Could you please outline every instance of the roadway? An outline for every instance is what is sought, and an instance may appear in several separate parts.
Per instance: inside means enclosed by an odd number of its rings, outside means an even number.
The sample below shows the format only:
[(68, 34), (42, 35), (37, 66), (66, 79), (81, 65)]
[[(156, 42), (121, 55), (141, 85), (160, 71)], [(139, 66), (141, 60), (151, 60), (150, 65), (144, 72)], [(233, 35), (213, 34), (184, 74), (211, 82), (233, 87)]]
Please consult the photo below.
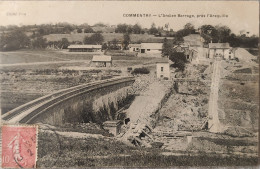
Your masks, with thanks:
[(209, 131), (212, 132), (220, 132), (222, 131), (222, 127), (219, 120), (218, 111), (218, 96), (220, 77), (220, 65), (221, 61), (217, 60), (215, 60), (215, 62), (213, 64), (213, 72), (211, 85), (211, 89), (209, 103), (209, 119), (208, 123)]

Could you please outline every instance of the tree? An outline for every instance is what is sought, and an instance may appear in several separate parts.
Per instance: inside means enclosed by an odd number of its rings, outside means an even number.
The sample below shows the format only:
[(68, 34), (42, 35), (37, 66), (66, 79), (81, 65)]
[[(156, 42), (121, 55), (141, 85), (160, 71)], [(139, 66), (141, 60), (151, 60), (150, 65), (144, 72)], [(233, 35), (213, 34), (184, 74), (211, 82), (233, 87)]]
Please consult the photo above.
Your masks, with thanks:
[(162, 55), (168, 57), (169, 57), (169, 56), (171, 53), (173, 49), (173, 43), (166, 38), (164, 38), (164, 40), (162, 48)]
[(179, 31), (177, 31), (174, 39), (173, 44), (177, 45), (178, 44), (182, 43), (184, 41), (183, 36), (183, 34)]
[(43, 36), (38, 36), (40, 37), (36, 37), (32, 42), (32, 47), (36, 49), (37, 48), (43, 49), (46, 48), (47, 44), (47, 39), (42, 37)]
[(95, 31), (89, 26), (84, 29), (84, 33), (93, 33)]
[(149, 30), (149, 34), (153, 34), (154, 35), (158, 33), (158, 29), (156, 27), (155, 23), (152, 23), (151, 28)]
[(95, 34), (91, 35), (91, 37), (93, 40), (94, 42), (95, 40), (95, 44), (100, 44), (98, 45), (102, 44), (102, 43), (104, 40), (104, 38), (101, 33), (93, 33)]
[(104, 36), (103, 38), (102, 34), (98, 33), (95, 33), (93, 34), (89, 37), (86, 36), (83, 41), (85, 45), (86, 44), (93, 44), (98, 45), (102, 44), (103, 40), (104, 42)]
[(108, 49), (108, 46), (105, 42), (102, 46), (102, 50), (104, 50)]
[(68, 45), (69, 47), (69, 42), (67, 38), (62, 38), (61, 43), (61, 49), (67, 49)]
[(124, 24), (118, 24), (116, 29), (115, 30), (116, 33), (126, 33), (127, 31), (128, 25)]
[(95, 27), (106, 27), (106, 25), (104, 23), (100, 22), (93, 25)]
[(126, 30), (126, 33), (131, 34), (133, 31), (131, 24), (130, 26), (129, 24)]
[(77, 33), (82, 33), (82, 29), (80, 28), (78, 28), (77, 31)]
[(218, 42), (218, 32), (214, 26), (210, 25), (202, 25), (200, 28), (201, 32), (201, 36), (204, 38), (205, 42), (206, 43), (210, 43), (212, 41), (214, 43)]
[(187, 35), (195, 33), (195, 29), (193, 24), (189, 23), (188, 22), (185, 26), (184, 24), (184, 28), (176, 32), (175, 39), (176, 37), (176, 43), (184, 42), (183, 41), (183, 37), (185, 36), (189, 36)]
[(188, 23), (184, 25), (184, 29), (186, 30), (195, 31), (194, 25), (190, 23)]
[(225, 26), (216, 26), (215, 29), (217, 30), (218, 36), (218, 42), (223, 43), (228, 42), (229, 36), (230, 38), (231, 31), (229, 27)]
[(111, 41), (112, 47), (111, 45), (111, 49), (117, 49), (118, 47), (118, 43), (119, 41), (115, 38)]
[(133, 27), (133, 33), (136, 34), (140, 34), (142, 30), (141, 26), (137, 24), (136, 23)]
[(123, 39), (123, 48), (125, 51), (128, 46), (130, 42), (130, 35), (128, 34), (124, 34)]
[(228, 40), (227, 40), (229, 43), (231, 47), (239, 47), (240, 42), (238, 37), (234, 34), (232, 33), (228, 38)]
[(15, 50), (23, 48), (28, 47), (30, 43), (30, 40), (28, 36), (22, 31), (18, 29), (17, 30), (13, 30), (10, 32), (6, 33), (2, 33), (0, 37), (0, 50), (5, 51), (11, 50)]
[(182, 71), (184, 71), (187, 61), (188, 62), (184, 53), (182, 52), (180, 52), (172, 51), (169, 56), (169, 59), (173, 62), (175, 63), (172, 65), (172, 66), (177, 68)]

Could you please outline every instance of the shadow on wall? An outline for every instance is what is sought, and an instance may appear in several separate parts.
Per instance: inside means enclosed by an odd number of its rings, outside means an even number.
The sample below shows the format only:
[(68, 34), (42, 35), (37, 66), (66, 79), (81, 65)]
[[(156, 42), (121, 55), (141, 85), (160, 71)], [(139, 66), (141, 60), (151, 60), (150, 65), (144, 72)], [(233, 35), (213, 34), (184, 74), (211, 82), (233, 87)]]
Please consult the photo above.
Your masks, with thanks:
[(100, 124), (108, 120), (117, 120), (117, 111), (126, 105), (127, 105), (133, 101), (134, 97), (135, 96), (130, 93), (130, 87), (125, 87), (113, 92), (100, 97), (93, 101), (93, 103), (92, 103), (87, 106), (87, 110), (84, 111), (83, 117), (83, 121), (86, 122), (94, 122)]

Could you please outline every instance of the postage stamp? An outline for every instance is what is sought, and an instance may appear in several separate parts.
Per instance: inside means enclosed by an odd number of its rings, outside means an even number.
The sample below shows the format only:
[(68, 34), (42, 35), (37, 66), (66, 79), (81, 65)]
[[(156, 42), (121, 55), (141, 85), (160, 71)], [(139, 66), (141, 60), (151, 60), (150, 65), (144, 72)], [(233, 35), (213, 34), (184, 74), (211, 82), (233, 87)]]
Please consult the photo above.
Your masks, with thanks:
[(30, 126), (20, 126), (4, 125), (6, 126), (2, 126), (2, 167), (5, 168), (35, 168), (36, 166), (37, 154), (37, 133), (38, 129), (36, 125)]

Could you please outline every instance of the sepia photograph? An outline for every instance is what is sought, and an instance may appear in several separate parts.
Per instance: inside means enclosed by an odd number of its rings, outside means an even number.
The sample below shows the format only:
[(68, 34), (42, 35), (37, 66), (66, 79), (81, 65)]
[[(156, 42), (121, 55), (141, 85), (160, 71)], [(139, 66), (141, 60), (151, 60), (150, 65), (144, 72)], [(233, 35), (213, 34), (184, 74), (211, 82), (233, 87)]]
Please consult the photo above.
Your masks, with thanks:
[(244, 167), (257, 168), (259, 164), (258, 144), (259, 122), (259, 1), (58, 1), (14, 1), (0, 1), (0, 108), (1, 129), (0, 134), (1, 168), (126, 168), (137, 168), (218, 167)]

